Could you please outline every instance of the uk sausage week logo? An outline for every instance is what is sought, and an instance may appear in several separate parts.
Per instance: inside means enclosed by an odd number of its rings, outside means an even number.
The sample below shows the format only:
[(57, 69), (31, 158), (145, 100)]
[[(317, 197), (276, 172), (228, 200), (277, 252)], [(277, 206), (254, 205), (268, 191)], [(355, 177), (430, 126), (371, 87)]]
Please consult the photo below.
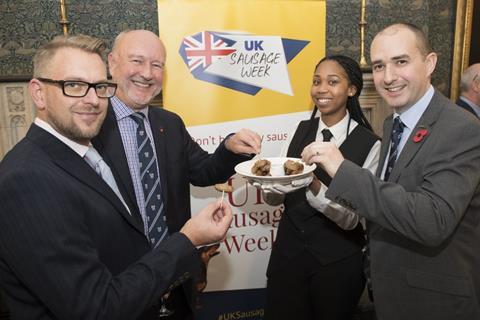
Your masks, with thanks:
[(310, 41), (282, 38), (278, 36), (267, 36), (209, 31), (203, 31), (184, 38), (180, 46), (179, 53), (193, 76), (197, 79), (252, 95), (256, 94), (263, 88), (289, 95), (293, 95), (287, 65)]

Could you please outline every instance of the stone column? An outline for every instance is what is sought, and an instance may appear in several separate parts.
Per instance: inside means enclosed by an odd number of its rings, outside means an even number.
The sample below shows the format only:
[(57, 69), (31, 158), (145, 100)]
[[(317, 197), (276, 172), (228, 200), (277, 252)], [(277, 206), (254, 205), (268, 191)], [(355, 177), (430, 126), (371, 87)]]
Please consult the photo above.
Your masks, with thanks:
[(24, 82), (11, 82), (7, 83), (0, 83), (0, 160), (3, 159), (4, 155), (20, 140), (24, 137), (35, 116), (35, 108), (28, 93), (28, 83)]

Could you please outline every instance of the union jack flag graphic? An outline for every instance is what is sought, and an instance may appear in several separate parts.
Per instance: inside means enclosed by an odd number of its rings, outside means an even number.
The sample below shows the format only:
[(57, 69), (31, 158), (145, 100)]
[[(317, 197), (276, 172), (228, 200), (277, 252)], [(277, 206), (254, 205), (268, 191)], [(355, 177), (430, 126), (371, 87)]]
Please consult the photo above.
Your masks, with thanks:
[(191, 36), (185, 37), (182, 44), (188, 63), (189, 70), (192, 71), (201, 66), (203, 71), (216, 60), (221, 59), (237, 50), (231, 47), (236, 42), (207, 31), (203, 31)]
[[(264, 88), (289, 95), (293, 95), (287, 65), (310, 41), (285, 38), (277, 35), (258, 35), (237, 31), (232, 32), (204, 30), (179, 39), (180, 45), (178, 52), (188, 70), (195, 79), (251, 95), (255, 95)], [(281, 60), (259, 66), (254, 66), (259, 57), (252, 58), (247, 61), (245, 57), (259, 55), (266, 51), (277, 56)]]

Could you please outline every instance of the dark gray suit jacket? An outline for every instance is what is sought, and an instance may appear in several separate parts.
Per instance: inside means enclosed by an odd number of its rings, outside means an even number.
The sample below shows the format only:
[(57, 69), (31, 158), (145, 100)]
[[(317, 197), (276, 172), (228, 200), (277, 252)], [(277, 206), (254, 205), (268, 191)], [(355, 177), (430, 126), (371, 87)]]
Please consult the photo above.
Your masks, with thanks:
[[(227, 150), (222, 142), (214, 153), (210, 154), (201, 148), (190, 136), (181, 118), (176, 114), (162, 108), (154, 107), (149, 107), (148, 115), (153, 134), (162, 186), (162, 196), (164, 203), (168, 226), (171, 233), (179, 230), (191, 216), (190, 193), (190, 184), (197, 186), (208, 186), (226, 181), (234, 172), (234, 166), (240, 162), (250, 159), (250, 156), (238, 155)], [(123, 197), (131, 209), (137, 223), (143, 226), (140, 216), (133, 185), (118, 125), (112, 105), (109, 103), (107, 115), (100, 132), (92, 141), (95, 147), (102, 155), (111, 168)], [(193, 312), (196, 300), (194, 298), (192, 289), (193, 285), (190, 281), (183, 284), (186, 301)]]
[(191, 274), (199, 272), (201, 264), (196, 249), (186, 237), (178, 233), (173, 235), (152, 251), (143, 232), (110, 188), (81, 157), (65, 144), (44, 130), (33, 124), (24, 139), (9, 152), (0, 165), (0, 282), (13, 319), (157, 319), (155, 304), (171, 284)]
[[(159, 107), (149, 107), (148, 115), (153, 134), (161, 180), (163, 197), (169, 230), (171, 232), (178, 231), (191, 216), (190, 195), (190, 184), (197, 186), (208, 186), (225, 181), (234, 174), (235, 165), (252, 157), (234, 154), (226, 149), (222, 142), (214, 153), (210, 154), (201, 148), (190, 136), (181, 118), (176, 114)], [(113, 108), (109, 103), (107, 115), (99, 134), (92, 140), (93, 144), (111, 168), (123, 197), (138, 217), (139, 212), (134, 189), (118, 125)]]
[[(348, 161), (343, 161), (325, 196), (341, 204), (347, 205), (358, 214), (368, 220), (370, 243), (372, 283), (377, 314), (380, 320), (428, 319), (443, 320), (465, 320), (480, 319), (480, 147), (480, 123), (436, 91), (431, 102), (414, 129), (399, 157), (388, 181), (384, 182), (379, 177), (390, 143), (392, 116), (385, 121), (379, 169), (376, 177)], [(419, 129), (425, 129), (428, 134), (418, 141), (413, 138)]]

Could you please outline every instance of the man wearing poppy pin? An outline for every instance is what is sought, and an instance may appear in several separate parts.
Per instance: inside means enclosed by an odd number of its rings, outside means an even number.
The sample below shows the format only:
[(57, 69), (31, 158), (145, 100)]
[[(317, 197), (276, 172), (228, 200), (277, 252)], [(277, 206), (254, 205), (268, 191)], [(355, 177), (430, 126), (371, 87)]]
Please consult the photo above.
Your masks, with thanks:
[(350, 209), (366, 219), (369, 234), (372, 286), (376, 311), (378, 319), (396, 320), (405, 319), (467, 320), (480, 319), (480, 258), (479, 252), (480, 236), (480, 122), (456, 106), (431, 86), (431, 75), (435, 68), (437, 56), (430, 47), (426, 35), (417, 27), (411, 24), (399, 23), (388, 26), (376, 35), (371, 45), (372, 70), (376, 89), (385, 101), (395, 112), (386, 119), (378, 169), (376, 176), (345, 159), (333, 144), (326, 142), (316, 142), (306, 147), (302, 154), (304, 161), (318, 163), (333, 179), (325, 196)]

